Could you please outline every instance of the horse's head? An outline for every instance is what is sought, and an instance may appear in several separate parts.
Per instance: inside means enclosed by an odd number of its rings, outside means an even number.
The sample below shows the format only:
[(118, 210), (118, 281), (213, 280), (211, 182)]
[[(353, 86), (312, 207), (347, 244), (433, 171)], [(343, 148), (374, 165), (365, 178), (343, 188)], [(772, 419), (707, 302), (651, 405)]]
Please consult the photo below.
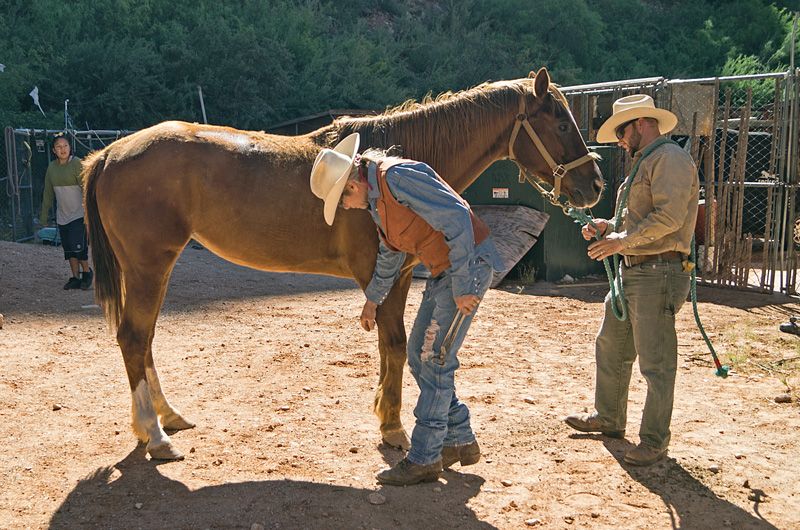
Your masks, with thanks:
[(526, 88), (521, 96), (519, 108), (509, 144), (509, 157), (519, 165), (521, 170), (526, 171), (553, 186), (553, 195), (556, 200), (562, 192), (572, 205), (580, 208), (589, 207), (597, 203), (603, 188), (603, 180), (599, 168), (595, 162), (596, 156), (589, 152), (563, 96), (557, 88), (550, 86), (550, 78), (546, 68), (541, 68), (530, 82), (533, 89)]

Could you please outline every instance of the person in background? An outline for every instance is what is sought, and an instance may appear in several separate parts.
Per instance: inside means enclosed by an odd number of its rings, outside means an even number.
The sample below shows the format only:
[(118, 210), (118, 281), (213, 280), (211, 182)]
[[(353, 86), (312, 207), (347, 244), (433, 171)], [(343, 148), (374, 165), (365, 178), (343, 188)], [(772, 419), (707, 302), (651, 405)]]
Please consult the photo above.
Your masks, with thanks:
[(69, 141), (62, 132), (55, 136), (52, 149), (56, 158), (50, 163), (46, 172), (39, 222), (43, 227), (47, 224), (49, 212), (55, 197), (56, 203), (56, 219), (65, 258), (69, 263), (71, 276), (64, 286), (64, 290), (77, 289), (89, 290), (92, 286), (93, 272), (88, 263), (88, 245), (86, 228), (84, 223), (83, 194), (81, 175), (82, 168), (80, 159), (72, 155)]
[(671, 435), (670, 428), (677, 368), (677, 342), (675, 316), (686, 300), (690, 289), (691, 268), (687, 260), (690, 253), (698, 208), (699, 184), (697, 170), (691, 156), (674, 142), (663, 136), (676, 126), (677, 118), (672, 112), (655, 107), (653, 100), (649, 95), (636, 94), (618, 99), (613, 106), (613, 115), (598, 129), (597, 142), (616, 143), (632, 156), (632, 173), (619, 189), (618, 197), (629, 182), (629, 194), (620, 219), (596, 219), (582, 228), (583, 237), (590, 241), (598, 232), (601, 238), (588, 246), (588, 257), (599, 260), (621, 253), (623, 260), (620, 270), (625, 300), (628, 305), (628, 319), (621, 321), (613, 314), (611, 292), (606, 296), (604, 318), (595, 343), (596, 369), (595, 412), (568, 416), (564, 421), (572, 428), (582, 432), (597, 432), (613, 438), (623, 438), (626, 429), (628, 390), (634, 361), (638, 356), (640, 370), (647, 383), (647, 392), (639, 433), (640, 444), (625, 453), (624, 462), (635, 465), (650, 465), (666, 457)]
[(377, 473), (379, 483), (399, 486), (438, 480), (442, 470), (458, 462), (462, 466), (478, 463), (480, 450), (470, 423), (469, 409), (456, 395), (454, 377), (459, 364), (457, 355), (480, 302), (489, 287), (494, 269), (501, 265), (487, 227), (471, 210), (468, 204), (426, 163), (389, 156), (383, 151), (372, 149), (358, 156), (359, 136), (355, 133), (341, 141), (334, 149), (323, 149), (313, 165), (310, 181), (312, 192), (324, 201), (324, 219), (331, 226), (338, 207), (368, 210), (379, 232), (379, 246), (374, 275), (365, 290), (366, 299), (360, 318), (361, 325), (367, 332), (375, 328), (377, 308), (385, 299), (399, 276), (407, 254), (415, 255), (431, 272), (408, 340), (407, 355), (410, 370), (421, 391), (414, 411), (416, 422), (407, 456), (392, 468)]

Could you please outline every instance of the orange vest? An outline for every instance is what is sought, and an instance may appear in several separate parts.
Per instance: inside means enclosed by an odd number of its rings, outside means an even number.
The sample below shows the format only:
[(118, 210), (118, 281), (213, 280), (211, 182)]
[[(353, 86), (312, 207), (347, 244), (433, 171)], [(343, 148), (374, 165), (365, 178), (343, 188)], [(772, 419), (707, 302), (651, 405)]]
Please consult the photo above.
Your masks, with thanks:
[[(386, 245), (393, 250), (405, 252), (417, 256), (434, 277), (450, 267), (449, 252), (443, 233), (435, 230), (421, 217), (411, 210), (398, 202), (389, 189), (385, 176), (387, 170), (394, 165), (411, 161), (402, 159), (392, 159), (378, 164), (377, 179), (381, 195), (377, 202), (377, 212), (382, 222), (383, 230), (378, 226), (379, 235)], [(473, 232), (474, 242), (476, 246), (485, 240), (490, 233), (486, 224), (471, 211), (468, 203), (464, 200), (436, 173), (436, 178), (456, 196), (469, 210)]]

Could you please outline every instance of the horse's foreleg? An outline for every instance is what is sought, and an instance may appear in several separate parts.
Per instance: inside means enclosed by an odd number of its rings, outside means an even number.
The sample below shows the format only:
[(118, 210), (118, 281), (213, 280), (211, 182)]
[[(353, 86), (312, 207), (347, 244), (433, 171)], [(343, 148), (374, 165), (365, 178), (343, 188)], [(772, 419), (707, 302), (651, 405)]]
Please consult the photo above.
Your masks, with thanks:
[(380, 365), (380, 376), (374, 404), (374, 410), (381, 423), (380, 427), (383, 441), (392, 446), (406, 449), (410, 448), (410, 440), (401, 422), (400, 415), (402, 396), (402, 382), (404, 366), (406, 361), (406, 336), (403, 319), (406, 300), (411, 281), (411, 270), (407, 269), (401, 276), (384, 302), (379, 308), (377, 316), (379, 339)]
[[(118, 341), (122, 352), (132, 392), (132, 428), (138, 439), (147, 444), (147, 450), (152, 459), (167, 460), (183, 460), (183, 455), (172, 446), (172, 442), (160, 424), (156, 407), (163, 407), (167, 400), (160, 401), (163, 396), (152, 361), (151, 348), (157, 315), (163, 299), (168, 273), (160, 275), (157, 266), (148, 274), (139, 274), (127, 272), (125, 277), (127, 289), (122, 317), (117, 334)], [(145, 362), (150, 357), (150, 366)]]

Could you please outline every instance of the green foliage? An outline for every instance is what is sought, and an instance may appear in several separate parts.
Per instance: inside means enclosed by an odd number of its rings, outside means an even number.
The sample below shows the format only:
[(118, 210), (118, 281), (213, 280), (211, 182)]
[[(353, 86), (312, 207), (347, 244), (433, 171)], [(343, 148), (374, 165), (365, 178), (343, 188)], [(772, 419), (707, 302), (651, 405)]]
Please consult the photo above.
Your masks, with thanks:
[[(64, 99), (69, 99), (70, 114), (75, 127), (136, 129), (167, 119), (202, 121), (197, 86), (202, 86), (209, 122), (259, 130), (274, 123), (331, 108), (382, 108), (433, 92), (463, 89), (489, 79), (518, 78), (544, 65), (562, 85), (649, 76), (688, 77), (784, 70), (788, 62), (792, 18), (789, 3), (760, 0), (419, 0), (239, 0), (233, 3), (208, 0), (35, 0), (4, 0), (0, 18), (0, 63), (7, 65), (0, 77), (0, 125), (62, 128)], [(44, 118), (27, 94), (38, 85)]]

